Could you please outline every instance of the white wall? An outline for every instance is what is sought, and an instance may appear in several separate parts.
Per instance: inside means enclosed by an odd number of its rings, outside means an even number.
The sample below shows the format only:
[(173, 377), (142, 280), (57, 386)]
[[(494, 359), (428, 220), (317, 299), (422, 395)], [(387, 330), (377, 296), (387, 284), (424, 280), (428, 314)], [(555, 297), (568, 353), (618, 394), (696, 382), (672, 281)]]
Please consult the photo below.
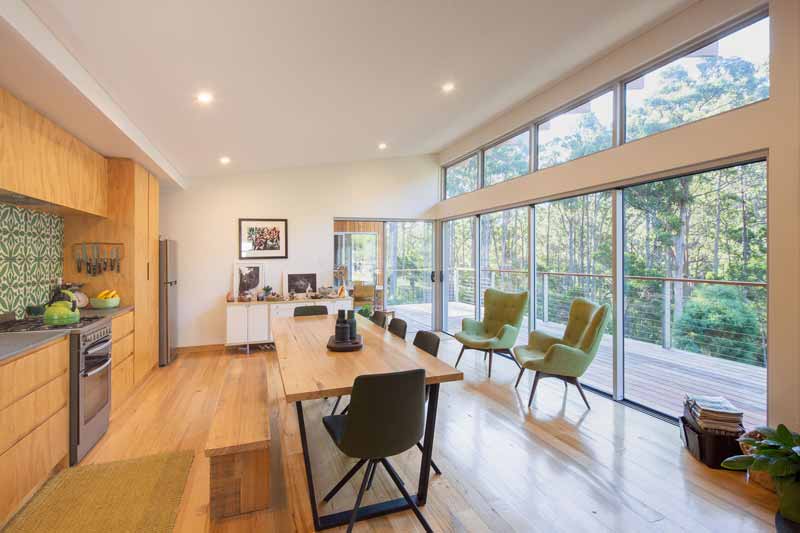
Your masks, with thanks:
[(160, 232), (164, 237), (178, 241), (178, 346), (194, 346), (223, 343), (225, 339), (225, 294), (231, 289), (233, 263), (238, 260), (238, 218), (288, 218), (288, 259), (266, 260), (267, 282), (278, 290), (283, 272), (301, 273), (316, 272), (320, 284), (332, 284), (333, 252), (333, 218), (430, 218), (432, 208), (438, 199), (438, 166), (432, 155), (408, 158), (386, 159), (359, 163), (281, 170), (258, 175), (206, 180), (194, 179), (186, 190), (161, 192)]
[[(455, 217), (480, 211), (599, 189), (658, 175), (668, 175), (681, 169), (754, 152), (766, 153), (768, 157), (768, 327), (769, 331), (768, 376), (768, 419), (770, 424), (784, 423), (794, 428), (800, 428), (800, 330), (797, 325), (800, 314), (800, 99), (800, 0), (770, 0), (769, 5), (771, 21), (770, 96), (768, 100), (689, 124), (507, 182), (440, 202), (435, 209), (435, 218)], [(438, 155), (441, 163), (452, 160), (587, 93), (701, 35), (710, 29), (764, 4), (761, 0), (703, 0), (612, 52), (603, 58), (508, 111), (503, 115), (454, 142)]]

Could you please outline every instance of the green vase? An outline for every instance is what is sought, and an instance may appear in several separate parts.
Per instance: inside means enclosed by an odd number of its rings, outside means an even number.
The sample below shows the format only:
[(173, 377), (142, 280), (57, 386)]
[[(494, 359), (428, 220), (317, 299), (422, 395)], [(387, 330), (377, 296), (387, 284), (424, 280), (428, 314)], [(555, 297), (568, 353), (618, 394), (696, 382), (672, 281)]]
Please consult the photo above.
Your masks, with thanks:
[(786, 519), (800, 524), (800, 483), (794, 475), (789, 477), (775, 478), (777, 492), (779, 499), (779, 513)]

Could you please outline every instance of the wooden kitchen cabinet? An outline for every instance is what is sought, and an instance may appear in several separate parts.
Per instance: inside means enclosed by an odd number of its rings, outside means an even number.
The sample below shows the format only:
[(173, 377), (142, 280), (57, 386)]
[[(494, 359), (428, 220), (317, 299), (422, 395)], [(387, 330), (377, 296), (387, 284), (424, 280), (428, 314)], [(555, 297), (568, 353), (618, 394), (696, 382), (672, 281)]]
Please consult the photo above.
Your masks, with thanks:
[(100, 216), (106, 216), (109, 212), (108, 192), (109, 182), (107, 162), (105, 158), (0, 87), (0, 189), (46, 202), (53, 205), (43, 205), (38, 208), (63, 214), (79, 212)]
[(0, 530), (7, 521), (59, 467), (65, 466), (68, 460), (69, 430), (69, 341), (68, 337), (63, 337), (48, 344), (4, 361), (0, 362)]
[[(136, 308), (131, 318), (133, 323), (133, 361), (131, 365), (135, 384), (141, 383), (158, 362), (158, 231), (159, 181), (143, 167), (128, 159), (109, 159), (109, 216), (105, 219), (83, 215), (65, 217), (64, 230), (64, 279), (84, 283), (84, 290), (90, 297), (105, 289), (114, 289), (118, 291), (122, 305), (132, 305)], [(124, 247), (124, 255), (120, 265), (120, 273), (107, 271), (97, 276), (89, 276), (85, 271), (77, 273), (75, 260), (72, 250), (73, 244), (83, 242), (106, 242), (121, 243)]]
[(134, 332), (135, 310), (112, 318), (112, 389), (111, 410), (112, 414), (121, 406), (134, 390), (135, 384), (134, 369), (135, 371), (134, 343), (135, 337)]

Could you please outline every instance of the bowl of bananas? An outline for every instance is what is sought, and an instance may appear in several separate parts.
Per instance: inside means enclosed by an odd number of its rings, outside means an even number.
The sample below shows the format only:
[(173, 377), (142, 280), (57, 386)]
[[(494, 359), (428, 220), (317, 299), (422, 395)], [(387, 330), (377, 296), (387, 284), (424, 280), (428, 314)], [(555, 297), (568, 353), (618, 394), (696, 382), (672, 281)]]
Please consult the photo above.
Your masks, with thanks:
[(120, 303), (120, 298), (115, 290), (104, 290), (95, 297), (90, 299), (91, 306), (96, 309), (106, 309), (118, 307)]

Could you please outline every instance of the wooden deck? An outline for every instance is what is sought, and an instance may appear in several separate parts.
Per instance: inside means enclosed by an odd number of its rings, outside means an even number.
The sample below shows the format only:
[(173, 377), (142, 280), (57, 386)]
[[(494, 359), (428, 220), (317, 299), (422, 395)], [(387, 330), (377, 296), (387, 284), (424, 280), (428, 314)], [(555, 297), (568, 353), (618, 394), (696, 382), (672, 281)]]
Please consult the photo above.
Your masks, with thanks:
[[(672, 416), (678, 416), (682, 413), (684, 394), (689, 393), (724, 396), (744, 411), (744, 421), (747, 428), (766, 424), (767, 375), (765, 368), (703, 355), (676, 349), (665, 349), (658, 345), (629, 339), (625, 339), (625, 398), (632, 401)], [(596, 359), (581, 381), (586, 384), (610, 394), (612, 387), (612, 336), (606, 335), (603, 339)], [(431, 304), (412, 304), (391, 307), (397, 315), (409, 322), (409, 339), (413, 335), (412, 331), (430, 328)], [(448, 310), (448, 332), (455, 333), (461, 329), (461, 318), (473, 316), (473, 306), (460, 303), (450, 303)], [(537, 322), (537, 328), (553, 335), (560, 335), (565, 327), (561, 324)], [(518, 342), (524, 345), (527, 341), (527, 331), (522, 330)]]

